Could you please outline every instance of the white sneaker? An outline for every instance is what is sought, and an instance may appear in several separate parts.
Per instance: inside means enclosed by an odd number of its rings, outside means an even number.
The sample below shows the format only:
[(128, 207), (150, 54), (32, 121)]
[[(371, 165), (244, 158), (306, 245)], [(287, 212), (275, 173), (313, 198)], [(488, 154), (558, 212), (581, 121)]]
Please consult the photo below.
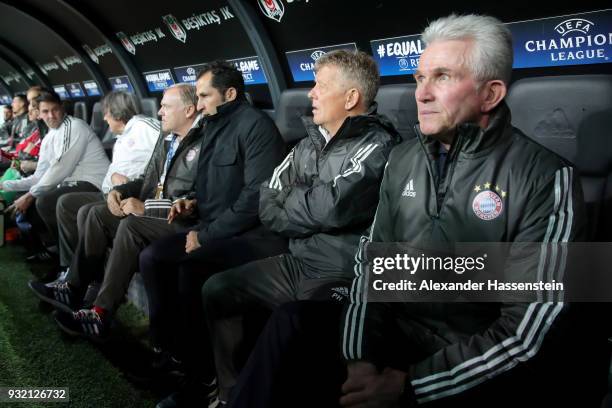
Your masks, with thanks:
[(210, 400), (210, 401), (208, 405), (208, 408), (218, 408), (225, 407), (227, 406), (227, 402), (219, 400), (219, 399), (217, 396)]
[(47, 287), (54, 287), (58, 285), (59, 283), (63, 283), (66, 279), (67, 275), (69, 271), (69, 268), (66, 269), (66, 270), (59, 273), (58, 278), (53, 281), (46, 284)]

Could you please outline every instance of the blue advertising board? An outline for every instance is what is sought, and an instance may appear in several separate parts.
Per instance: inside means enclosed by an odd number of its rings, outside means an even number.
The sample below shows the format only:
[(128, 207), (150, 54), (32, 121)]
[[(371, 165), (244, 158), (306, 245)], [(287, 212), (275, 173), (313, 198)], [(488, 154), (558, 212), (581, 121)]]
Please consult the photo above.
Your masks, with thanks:
[(70, 96), (67, 91), (64, 85), (56, 85), (58, 86), (53, 86), (54, 91), (57, 93), (62, 100), (69, 99), (70, 99)]
[(97, 82), (93, 81), (84, 81), (83, 84), (86, 92), (88, 96), (99, 96), (101, 95)]
[(286, 56), (293, 78), (295, 82), (310, 81), (314, 81), (314, 65), (317, 59), (328, 52), (340, 49), (345, 49), (355, 51), (357, 48), (355, 43), (347, 43), (345, 44), (341, 44), (316, 48), (313, 48), (286, 52)]
[(117, 91), (123, 91), (133, 93), (134, 91), (133, 87), (130, 81), (129, 80), (128, 76), (119, 76), (115, 77), (110, 77), (109, 79), (112, 90)]
[(514, 51), (514, 68), (547, 67), (555, 66), (609, 63), (612, 55), (612, 9), (592, 12), (511, 23), (507, 24), (513, 35)]
[(418, 66), (419, 59), (425, 47), (420, 38), (420, 35), (410, 35), (406, 36), (397, 37), (373, 40), (370, 42), (373, 56), (379, 67), (380, 76), (407, 75), (412, 75)]
[(195, 86), (197, 75), (204, 65), (205, 64), (196, 64), (198, 65), (193, 65), (178, 67), (173, 68), (176, 78), (179, 83), (187, 83)]
[(72, 98), (81, 98), (85, 97), (84, 91), (81, 87), (80, 83), (71, 83), (66, 85), (67, 89), (69, 93)]
[(160, 92), (171, 86), (175, 84), (175, 82), (170, 69), (164, 69), (164, 70), (145, 72), (143, 74), (148, 87), (149, 91), (154, 92)]
[(230, 60), (227, 61), (234, 64), (238, 70), (242, 73), (244, 80), (245, 85), (267, 84), (267, 80), (262, 67), (261, 66), (259, 59), (257, 56), (243, 58)]

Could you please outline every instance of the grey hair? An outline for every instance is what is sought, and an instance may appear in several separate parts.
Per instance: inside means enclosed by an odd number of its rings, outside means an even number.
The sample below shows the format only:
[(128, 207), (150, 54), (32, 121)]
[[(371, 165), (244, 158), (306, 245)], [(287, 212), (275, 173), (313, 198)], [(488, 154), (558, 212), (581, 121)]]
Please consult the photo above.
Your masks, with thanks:
[(102, 109), (104, 113), (108, 113), (113, 119), (126, 123), (134, 116), (142, 112), (140, 104), (136, 97), (132, 94), (122, 91), (113, 91), (104, 96), (102, 103)]
[(360, 51), (336, 50), (319, 57), (315, 64), (315, 74), (322, 67), (326, 65), (332, 65), (338, 67), (346, 81), (352, 82), (362, 95), (366, 109), (373, 102), (376, 95), (380, 84), (380, 77), (377, 65), (373, 58), (364, 52)]
[(164, 93), (171, 89), (177, 89), (179, 92), (179, 96), (181, 101), (185, 107), (192, 105), (197, 106), (197, 95), (195, 86), (187, 83), (179, 83), (170, 86), (165, 89)]
[(508, 84), (511, 78), (513, 61), (513, 55), (512, 36), (510, 31), (499, 19), (489, 16), (472, 14), (460, 15), (452, 14), (452, 15), (435, 20), (421, 33), (422, 39), (427, 45), (437, 41), (462, 40), (470, 40), (474, 43), (471, 54), (467, 59), (467, 67), (478, 81), (484, 82), (490, 80), (501, 80)]

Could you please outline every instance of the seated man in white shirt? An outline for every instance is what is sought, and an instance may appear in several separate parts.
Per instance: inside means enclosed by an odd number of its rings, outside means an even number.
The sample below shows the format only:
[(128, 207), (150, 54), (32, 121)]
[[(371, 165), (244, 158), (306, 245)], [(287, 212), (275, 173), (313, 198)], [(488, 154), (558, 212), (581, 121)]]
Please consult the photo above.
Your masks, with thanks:
[(66, 194), (59, 199), (56, 210), (58, 225), (60, 261), (60, 266), (63, 270), (70, 265), (84, 220), (93, 205), (105, 202), (105, 196), (114, 186), (125, 183), (143, 174), (157, 141), (161, 134), (161, 128), (159, 120), (141, 115), (142, 109), (136, 97), (128, 92), (114, 91), (106, 95), (102, 101), (104, 120), (108, 123), (110, 130), (117, 137), (113, 149), (112, 160), (102, 184), (102, 192), (82, 192)]
[(55, 212), (57, 201), (61, 195), (71, 192), (99, 192), (104, 176), (109, 165), (109, 161), (97, 136), (84, 121), (65, 114), (60, 98), (56, 93), (50, 90), (44, 90), (37, 98), (41, 117), (49, 129), (41, 145), (38, 165), (34, 174), (23, 179), (3, 182), (0, 187), (4, 191), (27, 191), (13, 205), (16, 211), (24, 215), (37, 231), (42, 232), (46, 228), (48, 235), (46, 245), (53, 245), (57, 240), (57, 224)]

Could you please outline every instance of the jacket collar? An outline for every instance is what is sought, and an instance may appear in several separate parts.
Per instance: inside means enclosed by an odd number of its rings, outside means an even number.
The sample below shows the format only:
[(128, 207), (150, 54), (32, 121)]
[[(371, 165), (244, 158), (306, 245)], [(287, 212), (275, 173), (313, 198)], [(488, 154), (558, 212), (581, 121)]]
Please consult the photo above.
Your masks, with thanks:
[(236, 111), (241, 107), (248, 103), (245, 98), (237, 98), (232, 101), (227, 102), (217, 107), (217, 113), (212, 115), (204, 116), (204, 121), (206, 122), (215, 121), (229, 116)]
[[(462, 153), (470, 155), (486, 152), (492, 147), (509, 136), (510, 132), (506, 132), (511, 126), (511, 113), (504, 100), (493, 110), (487, 128), (483, 129), (474, 123), (464, 123), (459, 125), (451, 149), (454, 152), (458, 150)], [(435, 148), (431, 147), (436, 145), (436, 139), (422, 134), (418, 123), (415, 127), (416, 133), (428, 151)]]

